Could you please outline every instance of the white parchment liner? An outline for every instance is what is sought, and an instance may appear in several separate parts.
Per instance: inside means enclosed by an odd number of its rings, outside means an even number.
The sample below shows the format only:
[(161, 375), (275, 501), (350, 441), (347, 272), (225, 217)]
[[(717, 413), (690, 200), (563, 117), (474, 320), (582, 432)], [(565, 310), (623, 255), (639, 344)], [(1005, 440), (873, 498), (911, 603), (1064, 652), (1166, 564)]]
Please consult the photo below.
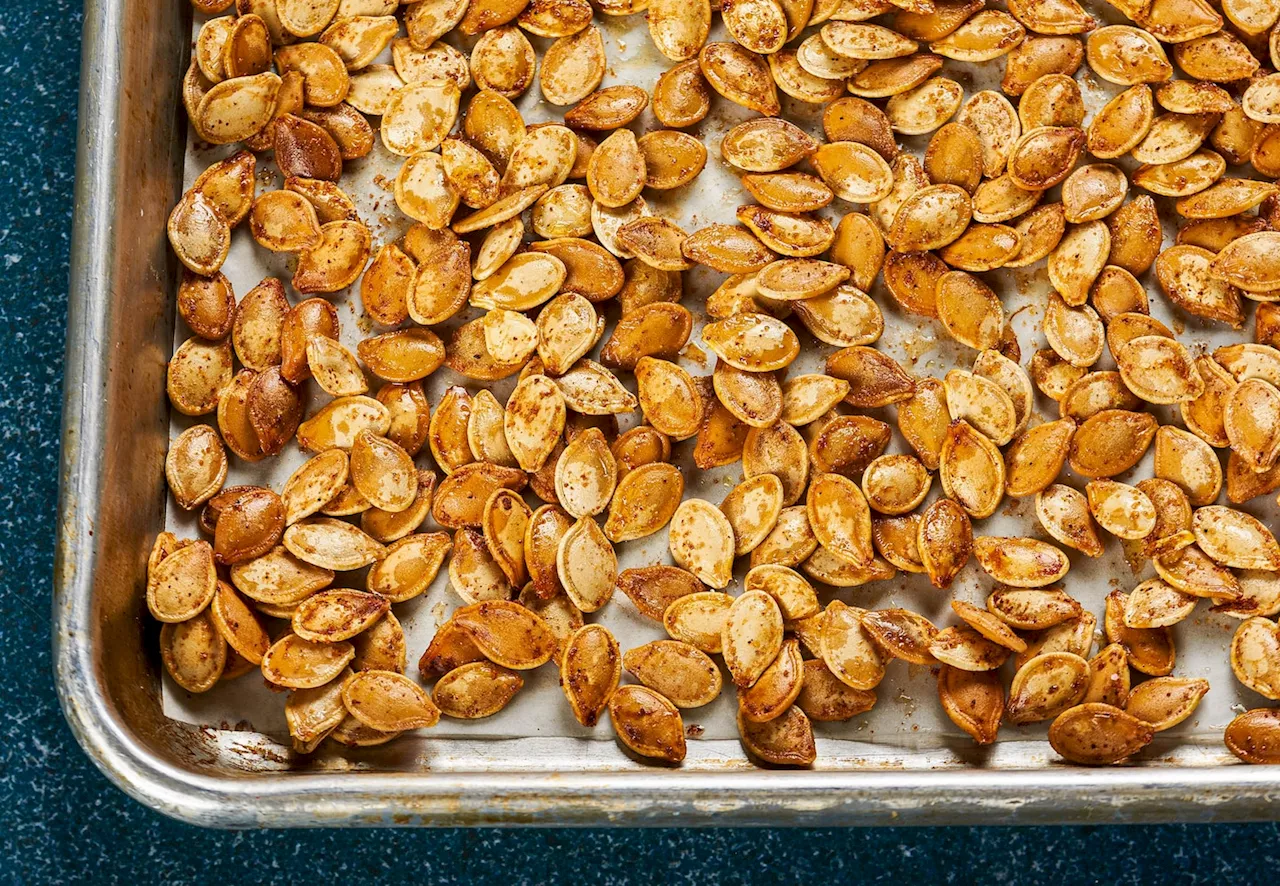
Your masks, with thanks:
[[(890, 663), (875, 709), (846, 723), (814, 724), (818, 737), (874, 743), (888, 751), (950, 747), (969, 741), (941, 712), (930, 668)], [(1167, 734), (1220, 750), (1221, 730), (1237, 712), (1265, 701), (1236, 682), (1226, 656), (1236, 620), (1212, 614), (1203, 602), (1189, 619), (1173, 628), (1177, 651), (1176, 675), (1208, 678), (1213, 686), (1194, 716)], [(715, 95), (711, 115), (689, 131), (708, 147), (708, 165), (692, 184), (675, 191), (644, 193), (652, 213), (675, 221), (691, 232), (713, 222), (733, 223), (736, 206), (753, 202), (718, 152), (723, 132), (754, 114)], [(576, 723), (559, 688), (557, 668), (548, 665), (524, 674), (527, 684), (503, 712), (482, 721), (443, 720), (426, 738), (592, 737), (613, 742), (607, 721), (588, 731)], [(252, 673), (192, 696), (164, 677), (164, 711), (173, 719), (214, 728), (252, 729), (288, 742), (283, 710), (285, 696)], [(933, 589), (922, 576), (902, 573), (892, 581), (820, 594), (823, 602), (835, 597), (865, 608), (905, 607), (921, 613), (940, 627), (959, 623), (949, 608), (952, 596), (982, 606), (993, 582), (971, 561), (948, 592)], [(918, 376), (942, 377), (950, 368), (969, 368), (976, 353), (949, 340), (939, 323), (904, 314), (878, 283), (872, 294), (884, 312), (887, 329), (877, 345)], [(397, 209), (390, 188), (403, 159), (387, 153), (378, 141), (371, 156), (346, 163), (341, 184), (373, 231), (373, 251), (402, 235), (412, 222)], [(597, 15), (595, 23), (604, 34), (608, 68), (603, 85), (634, 83), (648, 89), (671, 64), (652, 47), (643, 14), (620, 19)], [(981, 274), (1000, 295), (1018, 336), (1024, 369), (1035, 351), (1047, 345), (1040, 327), (1049, 286), (1042, 261), (1033, 268)], [(1102, 622), (1103, 599), (1114, 588), (1128, 590), (1155, 572), (1133, 573), (1123, 559), (1118, 540), (1106, 536), (1106, 554), (1095, 561), (1073, 551), (1065, 588)], [(442, 569), (433, 587), (420, 598), (394, 607), (406, 633), (409, 676), (417, 676), (416, 662), (436, 629), (460, 602)], [(282, 278), (293, 304), (302, 298), (290, 288), (292, 257), (261, 249), (241, 224), (223, 269), (239, 299), (266, 275)], [(1153, 315), (1169, 324), (1196, 353), (1252, 336), (1252, 318), (1240, 332), (1173, 312), (1150, 272), (1145, 277)], [(607, 624), (625, 650), (667, 636), (660, 625), (640, 615), (625, 596), (620, 593), (587, 620)], [(673, 447), (673, 459), (686, 474), (686, 497), (703, 497), (716, 505), (741, 478), (740, 464), (704, 473), (691, 465), (692, 440)], [(249, 465), (233, 457), (226, 484), (256, 483), (278, 490), (307, 455), (291, 444), (282, 455)], [(685, 723), (704, 739), (736, 739), (735, 694), (726, 678), (726, 689), (711, 706), (684, 712)], [(1028, 535), (1046, 539), (1035, 520), (1033, 499), (1007, 499), (994, 517), (975, 523), (975, 535)], [(350, 347), (377, 331), (363, 314), (357, 284), (331, 297), (340, 315), (343, 342)], [(705, 299), (725, 277), (700, 267), (686, 273), (684, 303), (695, 315), (692, 344), (699, 344)], [(617, 546), (620, 569), (670, 561), (665, 528), (651, 537)], [(998, 89), (1004, 61), (979, 66), (948, 61), (941, 73), (960, 81), (969, 96), (982, 89)], [(804, 347), (788, 375), (819, 371), (832, 348), (815, 340), (794, 322)], [(564, 110), (544, 103), (536, 83), (517, 102), (527, 123), (561, 120)], [(783, 116), (821, 138), (820, 109), (781, 95)], [(447, 386), (464, 383), (472, 393), (483, 386), (443, 367), (423, 383), (433, 409)], [(1083, 67), (1080, 80), (1090, 116), (1120, 89), (1095, 78)], [(200, 149), (188, 144), (185, 184), (234, 147)], [(181, 536), (196, 537), (195, 518), (169, 501), (168, 527)], [(1000, 740), (1043, 739), (1047, 724), (1002, 729)], [(1274, 528), (1278, 525), (1271, 495), (1243, 506)], [(282, 178), (273, 165), (260, 159), (258, 193), (281, 186)], [(1032, 424), (1058, 417), (1057, 405), (1038, 394)], [(680, 363), (695, 376), (710, 374), (711, 360), (681, 359)], [(639, 134), (662, 127), (649, 109), (631, 127)], [(308, 416), (330, 398), (307, 382)], [(195, 420), (173, 413), (172, 437), (199, 420), (216, 423), (214, 415)], [(1150, 452), (1136, 469), (1120, 479), (1131, 482), (1152, 475)], [(838, 200), (822, 213), (834, 222), (857, 207)], [(904, 147), (922, 157), (928, 136), (902, 139)], [(1107, 24), (1117, 15), (1099, 2), (1090, 10)], [(893, 407), (868, 413), (896, 425)], [(1175, 411), (1156, 409), (1160, 421), (1180, 424)], [(503, 401), (514, 380), (491, 385)], [(1067, 471), (1061, 481), (1082, 488), (1085, 480)], [(467, 308), (446, 330), (481, 313)], [(363, 573), (344, 580), (334, 584), (363, 587)], [(889, 452), (909, 451), (896, 432)], [(1166, 220), (1165, 246), (1171, 245), (1176, 228)], [(618, 308), (602, 304), (611, 328)], [(1093, 369), (1114, 369), (1109, 353)], [(550, 41), (531, 36), (540, 56)], [(433, 467), (426, 446), (416, 462)], [(639, 422), (639, 412), (622, 422), (623, 430)], [(728, 592), (740, 593), (742, 568)], [(447, 38), (468, 54), (471, 43)], [(179, 323), (175, 347), (189, 332)], [(1170, 200), (1156, 199), (1167, 219)], [(942, 494), (936, 478), (928, 500)], [(711, 39), (726, 39), (718, 23)], [(1012, 661), (1005, 666), (1005, 685), (1012, 674)], [(624, 382), (634, 391), (634, 378), (624, 373)], [(429, 517), (421, 531), (437, 529)]]

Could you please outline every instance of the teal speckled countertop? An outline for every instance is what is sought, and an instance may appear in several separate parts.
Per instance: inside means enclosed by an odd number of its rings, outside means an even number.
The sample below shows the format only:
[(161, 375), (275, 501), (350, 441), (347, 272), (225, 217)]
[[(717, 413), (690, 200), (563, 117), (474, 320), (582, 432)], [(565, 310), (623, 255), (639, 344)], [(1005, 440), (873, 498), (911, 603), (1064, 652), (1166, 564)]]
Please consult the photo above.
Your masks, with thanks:
[(357, 883), (379, 881), (435, 884), (492, 881), (504, 884), (658, 882), (701, 884), (731, 882), (824, 884), (860, 880), (879, 883), (930, 884), (961, 882), (1142, 883), (1160, 886), (1218, 878), (1261, 877), (1280, 861), (1280, 839), (1275, 825), (983, 829), (779, 830), (262, 832), (216, 833), (174, 823), (138, 805), (105, 781), (76, 746), (57, 707), (51, 676), (48, 621), (55, 507), (63, 333), (74, 162), (80, 14), (74, 0), (10, 1), (0, 7), (0, 371), (0, 651), (7, 679), (0, 681), (0, 882)]

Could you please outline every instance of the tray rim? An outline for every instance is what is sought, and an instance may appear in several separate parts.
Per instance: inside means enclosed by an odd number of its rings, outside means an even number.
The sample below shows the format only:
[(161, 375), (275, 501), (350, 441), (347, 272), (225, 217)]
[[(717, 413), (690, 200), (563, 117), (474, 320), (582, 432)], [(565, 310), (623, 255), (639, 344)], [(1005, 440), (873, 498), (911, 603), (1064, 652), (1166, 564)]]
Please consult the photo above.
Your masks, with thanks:
[(114, 281), (111, 266), (100, 259), (113, 242), (110, 207), (120, 186), (117, 136), (122, 100), (116, 86), (124, 69), (123, 0), (87, 0), (85, 5), (59, 483), (58, 532), (54, 572), (52, 639), (56, 689), (65, 716), (78, 743), (108, 779), (137, 801), (172, 818), (207, 827), (435, 825), (463, 826), (528, 824), (550, 826), (996, 824), (1272, 820), (1280, 782), (1265, 766), (1198, 767), (1157, 765), (1094, 769), (1059, 767), (1013, 770), (687, 771), (657, 768), (640, 772), (256, 773), (217, 776), (182, 767), (149, 749), (109, 697), (95, 660), (94, 568), (102, 542), (93, 531), (101, 503), (100, 454), (105, 443), (107, 404), (98, 396), (110, 371), (111, 348), (102, 346)]

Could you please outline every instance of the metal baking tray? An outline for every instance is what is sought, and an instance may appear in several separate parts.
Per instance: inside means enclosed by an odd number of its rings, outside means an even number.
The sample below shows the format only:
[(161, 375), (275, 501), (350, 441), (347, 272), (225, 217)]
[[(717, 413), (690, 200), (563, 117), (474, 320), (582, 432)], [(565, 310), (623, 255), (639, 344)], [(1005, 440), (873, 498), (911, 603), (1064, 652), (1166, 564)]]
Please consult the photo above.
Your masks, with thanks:
[(165, 717), (155, 625), (146, 615), (143, 593), (147, 550), (166, 519), (163, 468), (170, 421), (164, 392), (165, 366), (174, 337), (173, 292), (179, 269), (165, 238), (166, 215), (182, 189), (186, 132), (178, 89), (189, 51), (190, 6), (179, 0), (88, 0), (85, 7), (78, 166), (69, 303), (53, 636), (56, 684), (65, 714), (80, 744), (108, 778), (142, 803), (176, 818), (208, 827), (539, 824), (543, 825), (837, 825), (1240, 820), (1274, 818), (1273, 799), (1280, 795), (1276, 769), (1237, 765), (1209, 732), (1191, 741), (1161, 740), (1135, 765), (1091, 770), (1061, 765), (1040, 736), (979, 749), (966, 740), (894, 743), (819, 739), (819, 762), (810, 770), (759, 769), (746, 762), (736, 740), (692, 741), (689, 760), (678, 769), (643, 765), (619, 753), (614, 741), (548, 736), (449, 738), (411, 735), (380, 748), (300, 759), (275, 737), (236, 724), (194, 725)]

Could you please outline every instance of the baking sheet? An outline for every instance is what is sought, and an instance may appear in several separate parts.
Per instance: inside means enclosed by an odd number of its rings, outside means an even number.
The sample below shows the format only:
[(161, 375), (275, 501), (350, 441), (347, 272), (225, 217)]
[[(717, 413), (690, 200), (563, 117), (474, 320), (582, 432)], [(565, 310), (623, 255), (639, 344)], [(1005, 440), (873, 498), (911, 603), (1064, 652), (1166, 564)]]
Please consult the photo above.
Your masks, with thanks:
[[(931, 668), (891, 662), (875, 709), (846, 723), (814, 724), (819, 741), (818, 766), (935, 760), (932, 750), (972, 751), (972, 742), (941, 713)], [(1180, 761), (1221, 759), (1221, 731), (1236, 713), (1263, 700), (1234, 681), (1227, 660), (1227, 645), (1238, 621), (1209, 613), (1202, 603), (1190, 619), (1173, 628), (1178, 654), (1177, 676), (1209, 678), (1212, 688), (1193, 717), (1160, 738), (1202, 745), (1179, 754)], [(482, 721), (443, 720), (423, 736), (433, 748), (452, 738), (458, 748), (497, 739), (534, 739), (544, 761), (564, 761), (565, 737), (614, 742), (608, 724), (584, 729), (571, 716), (553, 665), (525, 673), (526, 686), (503, 712)], [(712, 222), (733, 222), (735, 207), (752, 201), (718, 153), (723, 132), (755, 114), (716, 96), (708, 119), (686, 131), (702, 139), (710, 152), (707, 166), (692, 184), (673, 192), (645, 191), (651, 213), (672, 219), (690, 232)], [(285, 696), (251, 673), (200, 695), (190, 695), (164, 676), (164, 712), (176, 720), (231, 732), (229, 740), (249, 729), (288, 744), (283, 708)], [(853, 589), (819, 591), (823, 603), (835, 597), (865, 608), (905, 607), (923, 614), (940, 627), (958, 623), (948, 604), (953, 597), (982, 605), (993, 582), (971, 561), (949, 591), (934, 590), (922, 576), (900, 573), (896, 579)], [(871, 293), (884, 312), (887, 329), (877, 345), (917, 375), (941, 377), (952, 367), (968, 368), (976, 352), (952, 342), (935, 322), (903, 314), (879, 284)], [(397, 209), (390, 189), (402, 161), (377, 144), (369, 157), (345, 163), (342, 185), (373, 232), (373, 251), (402, 235), (412, 222)], [(634, 83), (649, 88), (670, 63), (651, 47), (643, 14), (624, 18), (597, 17), (610, 63), (603, 85)], [(1049, 287), (1042, 262), (1033, 270), (1011, 270), (982, 275), (1001, 296), (1022, 347), (1023, 367), (1046, 342), (1039, 328)], [(1123, 559), (1118, 540), (1107, 538), (1105, 555), (1094, 561), (1070, 550), (1071, 570), (1063, 584), (1101, 623), (1104, 597), (1114, 588), (1129, 590), (1154, 572), (1133, 573)], [(736, 749), (735, 696), (726, 678), (726, 689), (712, 705), (682, 713), (691, 738), (689, 765), (742, 759)], [(416, 662), (437, 628), (462, 601), (449, 588), (445, 569), (425, 595), (394, 607), (406, 634), (409, 676), (417, 677)], [(236, 230), (224, 270), (239, 298), (266, 276), (291, 279), (293, 258), (259, 248), (243, 225)], [(1172, 312), (1150, 273), (1146, 276), (1153, 315), (1169, 324), (1197, 352), (1251, 335), (1252, 321), (1239, 333)], [(666, 636), (660, 625), (641, 616), (620, 592), (602, 610), (586, 618), (610, 627), (625, 650)], [(673, 459), (686, 473), (686, 497), (701, 497), (717, 504), (741, 477), (740, 463), (705, 473), (691, 466), (692, 440), (673, 446)], [(233, 457), (226, 484), (254, 483), (278, 489), (307, 456), (294, 445), (279, 456), (249, 465)], [(1044, 535), (1035, 519), (1033, 499), (1007, 499), (997, 515), (975, 523), (975, 535)], [(376, 331), (361, 309), (358, 284), (331, 297), (341, 318), (343, 342), (350, 347)], [(685, 275), (684, 303), (696, 317), (692, 344), (698, 344), (705, 299), (726, 276), (699, 267)], [(620, 569), (670, 561), (665, 528), (649, 538), (617, 546)], [(964, 65), (948, 61), (942, 72), (966, 86), (966, 98), (982, 88), (997, 89), (1004, 64)], [(819, 372), (832, 347), (816, 341), (794, 323), (804, 346), (788, 373)], [(236, 146), (201, 147), (189, 142), (183, 182), (188, 186), (209, 164), (233, 152)], [(565, 109), (545, 104), (535, 83), (517, 102), (527, 123), (560, 120)], [(784, 116), (821, 138), (820, 109), (781, 95)], [(433, 408), (446, 387), (461, 383), (474, 393), (482, 386), (443, 367), (423, 383)], [(1080, 80), (1090, 114), (1120, 89), (1087, 75)], [(168, 500), (167, 527), (181, 536), (197, 536), (194, 518)], [(999, 741), (1042, 741), (1048, 724), (1003, 728)], [(281, 186), (282, 178), (273, 165), (259, 158), (258, 194)], [(1243, 506), (1275, 527), (1276, 515), (1270, 495)], [(303, 387), (308, 416), (330, 399), (312, 383)], [(709, 375), (712, 362), (693, 353), (679, 362), (693, 375)], [(1058, 417), (1056, 404), (1038, 395), (1033, 423)], [(648, 110), (631, 126), (639, 134), (662, 127)], [(822, 213), (833, 221), (857, 207), (838, 200)], [(1124, 479), (1133, 482), (1151, 474), (1151, 453)], [(201, 420), (173, 414), (171, 437)], [(905, 148), (921, 156), (928, 136), (900, 139)], [(335, 585), (363, 587), (363, 572), (336, 580)], [(1101, 20), (1115, 19), (1115, 13), (1099, 3), (1090, 9)], [(893, 408), (867, 412), (896, 425)], [(503, 400), (514, 379), (491, 386)], [(1081, 488), (1085, 480), (1067, 471), (1062, 481)], [(468, 307), (449, 327), (481, 314)], [(889, 452), (909, 451), (896, 433)], [(447, 38), (468, 55), (472, 41)], [(540, 56), (550, 41), (530, 36)], [(742, 568), (727, 591), (740, 593)], [(174, 346), (190, 334), (179, 322)], [(621, 422), (623, 430), (639, 422), (639, 412)], [(1108, 353), (1094, 369), (1115, 368)], [(433, 466), (425, 446), (416, 462)], [(617, 307), (604, 306), (611, 327)], [(711, 40), (725, 39), (717, 21)], [(934, 482), (929, 501), (941, 494), (940, 483)], [(1166, 245), (1172, 244), (1173, 226), (1166, 225)], [(1012, 675), (1012, 661), (1005, 666), (1005, 684)], [(438, 529), (429, 518), (420, 531)], [(1156, 411), (1163, 424), (1172, 414)], [(622, 381), (635, 391), (629, 374)]]

